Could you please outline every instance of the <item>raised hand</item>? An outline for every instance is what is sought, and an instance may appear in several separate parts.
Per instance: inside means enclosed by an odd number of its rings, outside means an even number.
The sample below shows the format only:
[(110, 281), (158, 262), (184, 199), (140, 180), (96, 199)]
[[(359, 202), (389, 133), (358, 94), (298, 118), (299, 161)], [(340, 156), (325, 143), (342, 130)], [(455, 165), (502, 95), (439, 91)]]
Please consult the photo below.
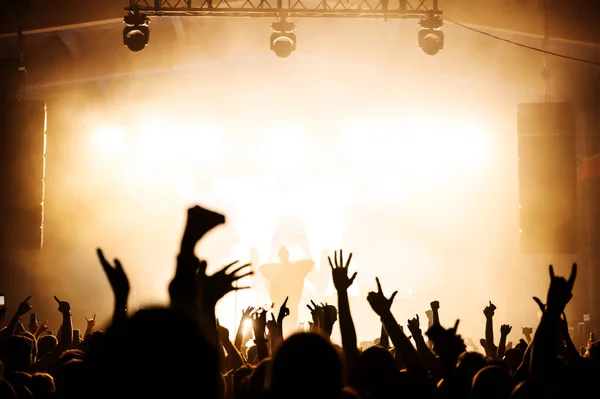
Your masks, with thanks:
[[(356, 271), (350, 278), (348, 275), (348, 269), (353, 255), (351, 252), (344, 264), (343, 253), (341, 249), (334, 252), (334, 261), (333, 263), (331, 257), (327, 257), (331, 268), (334, 285), (337, 291), (345, 291), (352, 285), (357, 275)], [(337, 256), (339, 251), (339, 257)]]
[(28, 331), (32, 333), (32, 334), (36, 334), (37, 330), (38, 330), (39, 326), (37, 319), (31, 319), (28, 327)]
[(409, 330), (413, 336), (415, 336), (421, 333), (420, 327), (420, 323), (418, 313), (417, 315), (416, 313), (415, 318), (407, 320), (407, 325)]
[[(426, 332), (426, 334), (434, 344), (434, 350), (443, 358), (450, 359), (458, 359), (459, 355), (466, 350), (466, 346), (461, 336), (457, 334), (458, 324), (459, 326), (459, 320), (457, 320), (453, 328), (447, 329), (438, 324), (435, 325)], [(481, 344), (485, 346), (485, 340), (482, 340)], [(453, 364), (456, 360), (452, 360)]]
[(197, 243), (204, 235), (214, 228), (225, 223), (225, 217), (219, 213), (208, 210), (199, 206), (194, 206), (196, 207), (189, 208), (187, 214), (187, 220), (181, 244), (181, 253), (192, 254)]
[(487, 319), (493, 317), (495, 313), (496, 307), (490, 300), (489, 302), (489, 306), (486, 306), (483, 311), (483, 312)]
[(271, 336), (276, 336), (278, 331), (278, 324), (276, 319), (275, 318), (274, 314), (271, 313), (271, 319), (267, 321), (266, 326), (268, 331)]
[(232, 271), (229, 271), (240, 262), (236, 261), (225, 266), (220, 270), (210, 276), (206, 276), (203, 272), (198, 273), (198, 284), (201, 290), (202, 299), (207, 306), (215, 306), (217, 302), (229, 292), (252, 288), (248, 286), (240, 287), (234, 285), (234, 283), (246, 277), (253, 275), (253, 271), (249, 270), (251, 264), (245, 264), (236, 268)]
[(58, 310), (61, 314), (65, 315), (66, 314), (70, 314), (71, 309), (70, 304), (69, 302), (59, 300), (55, 295), (54, 297), (55, 301), (58, 303)]
[(38, 337), (45, 333), (49, 328), (47, 324), (47, 321), (45, 321), (37, 330), (35, 335)]
[(436, 311), (439, 310), (440, 306), (440, 305), (439, 301), (435, 300), (430, 303), (430, 306), (432, 311)]
[(289, 297), (286, 297), (285, 301), (283, 303), (280, 307), (279, 312), (277, 318), (277, 323), (281, 325), (285, 317), (289, 316), (290, 312), (290, 310), (287, 306), (287, 304)]
[(243, 310), (242, 313), (241, 322), (248, 321), (246, 320), (251, 320), (252, 317), (251, 316), (255, 309), (255, 307), (250, 306)]
[(229, 331), (226, 327), (222, 326), (219, 324), (217, 324), (217, 328), (219, 340), (222, 342), (224, 342), (229, 341), (230, 337), (230, 335)]
[(267, 321), (267, 312), (263, 310), (259, 310), (253, 314), (253, 319), (252, 326), (254, 332), (255, 340), (259, 341), (265, 339), (265, 333)]
[(384, 315), (385, 313), (389, 312), (394, 299), (398, 292), (396, 291), (392, 293), (389, 299), (383, 294), (382, 289), (380, 282), (378, 278), (376, 278), (377, 288), (377, 292), (369, 292), (367, 298), (368, 301), (373, 310), (380, 316)]
[(108, 279), (114, 294), (117, 303), (126, 304), (130, 290), (130, 286), (128, 278), (124, 270), (122, 265), (118, 259), (114, 258), (114, 267), (107, 261), (101, 249), (97, 249), (97, 254), (103, 269)]
[(549, 266), (550, 282), (547, 297), (547, 308), (556, 312), (560, 315), (572, 297), (572, 291), (577, 273), (577, 264), (573, 263), (570, 276), (568, 280), (563, 277), (559, 277), (555, 276), (552, 264)]
[(508, 325), (501, 325), (501, 330), (500, 328), (501, 334), (501, 335), (505, 336), (505, 337), (509, 335), (512, 330), (512, 326)]
[[(311, 299), (311, 304), (307, 304), (307, 308), (310, 310), (312, 318), (314, 323), (322, 327), (324, 323), (324, 307), (317, 304), (313, 301)], [(311, 306), (312, 303), (312, 308)]]
[(16, 313), (18, 317), (20, 317), (24, 315), (32, 309), (32, 307), (28, 302), (31, 298), (31, 296), (28, 296), (25, 300), (20, 303), (17, 309)]
[(484, 349), (486, 353), (486, 356), (489, 356), (488, 351), (487, 343), (485, 339), (483, 338), (482, 337), (479, 341), (480, 344)]
[(86, 331), (90, 332), (93, 331), (96, 325), (96, 315), (95, 313), (92, 319), (88, 319), (86, 316), (85, 319), (87, 324)]
[(338, 319), (338, 315), (337, 308), (333, 305), (325, 304), (323, 308), (324, 317), (324, 321), (325, 325), (329, 325), (333, 326), (337, 320)]

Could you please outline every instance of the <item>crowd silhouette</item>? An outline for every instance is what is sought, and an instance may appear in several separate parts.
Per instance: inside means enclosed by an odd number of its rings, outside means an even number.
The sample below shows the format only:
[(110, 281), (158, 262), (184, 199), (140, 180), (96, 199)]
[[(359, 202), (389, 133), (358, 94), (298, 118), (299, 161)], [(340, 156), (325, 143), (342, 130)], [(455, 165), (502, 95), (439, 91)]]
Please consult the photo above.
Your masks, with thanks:
[[(441, 326), (439, 315), (444, 306), (434, 299), (424, 313), (427, 322), (416, 315), (402, 328), (390, 310), (396, 294), (376, 278), (366, 300), (382, 322), (381, 335), (377, 345), (364, 349), (359, 348), (348, 292), (357, 275), (347, 273), (353, 256), (336, 250), (329, 258), (331, 276), (337, 295), (337, 305), (312, 302), (308, 304), (312, 317), (309, 332), (284, 332), (284, 320), (291, 314), (287, 299), (282, 299), (271, 314), (263, 308), (246, 308), (235, 335), (219, 324), (215, 314), (215, 306), (227, 293), (250, 287), (239, 287), (238, 282), (253, 273), (250, 265), (229, 264), (212, 275), (206, 274), (207, 264), (195, 255), (195, 246), (209, 230), (226, 221), (223, 216), (197, 206), (189, 209), (173, 278), (168, 287), (170, 306), (141, 309), (129, 316), (127, 309), (130, 287), (126, 271), (117, 258), (110, 262), (99, 248), (98, 258), (114, 294), (113, 321), (102, 331), (97, 328), (95, 316), (88, 320), (84, 335), (74, 334), (70, 304), (63, 298), (54, 297), (63, 322), (55, 335), (33, 317), (27, 327), (22, 322), (32, 309), (27, 296), (15, 309), (0, 308), (7, 324), (0, 331), (0, 399), (55, 399), (166, 398), (262, 399), (415, 398), (467, 399), (576, 398), (594, 392), (595, 376), (600, 376), (600, 343), (592, 343), (582, 351), (571, 340), (564, 310), (571, 298), (577, 270), (575, 263), (568, 278), (556, 276), (551, 265), (546, 301), (534, 297), (531, 306), (538, 306), (543, 315), (534, 331), (523, 330), (524, 336), (515, 346), (506, 342), (512, 326), (502, 324), (496, 345), (494, 323), (495, 305), (490, 302), (482, 309), (487, 322), (480, 352), (469, 351), (459, 333), (459, 320), (452, 326)], [(341, 346), (333, 344), (330, 339), (335, 322), (340, 324)], [(249, 335), (243, 327), (249, 320), (253, 324)]]

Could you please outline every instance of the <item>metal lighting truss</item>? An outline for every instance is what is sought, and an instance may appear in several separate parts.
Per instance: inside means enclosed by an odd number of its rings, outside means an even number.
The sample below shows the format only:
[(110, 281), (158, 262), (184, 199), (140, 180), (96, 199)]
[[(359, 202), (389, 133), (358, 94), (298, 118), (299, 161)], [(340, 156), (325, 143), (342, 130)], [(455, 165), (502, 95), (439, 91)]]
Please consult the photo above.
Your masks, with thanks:
[(265, 18), (311, 18), (374, 19), (422, 19), (426, 18), (441, 19), (442, 12), (438, 8), (438, 0), (308, 0), (184, 0), (129, 0), (130, 5), (124, 9), (132, 13), (137, 13), (149, 16), (185, 16), (208, 17), (242, 17)]

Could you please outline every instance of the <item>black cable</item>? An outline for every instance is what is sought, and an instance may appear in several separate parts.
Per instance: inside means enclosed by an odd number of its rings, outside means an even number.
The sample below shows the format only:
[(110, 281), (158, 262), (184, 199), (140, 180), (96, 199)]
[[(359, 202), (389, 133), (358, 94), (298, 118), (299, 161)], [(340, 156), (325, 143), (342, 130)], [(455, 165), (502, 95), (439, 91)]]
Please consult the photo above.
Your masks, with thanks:
[(472, 27), (452, 20), (447, 18), (448, 17), (443, 17), (444, 20), (458, 26), (482, 35), (520, 47), (534, 51), (574, 61), (588, 64), (593, 65), (600, 66), (600, 62), (574, 57), (563, 54), (550, 51), (542, 49), (532, 46), (510, 40)]

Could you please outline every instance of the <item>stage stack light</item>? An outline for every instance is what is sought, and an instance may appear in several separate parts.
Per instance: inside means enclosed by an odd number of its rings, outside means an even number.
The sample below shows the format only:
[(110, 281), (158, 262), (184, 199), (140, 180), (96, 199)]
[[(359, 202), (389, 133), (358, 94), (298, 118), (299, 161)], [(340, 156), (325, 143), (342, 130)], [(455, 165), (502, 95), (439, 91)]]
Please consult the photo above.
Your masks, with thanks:
[(418, 43), (423, 52), (429, 55), (436, 55), (444, 46), (444, 35), (441, 29), (444, 25), (442, 19), (432, 14), (425, 18), (421, 19), (418, 25), (420, 29), (418, 36)]
[(134, 12), (124, 17), (124, 22), (126, 26), (123, 32), (123, 39), (124, 45), (134, 52), (138, 52), (144, 49), (149, 43), (150, 32), (148, 26), (150, 22), (149, 18), (145, 15), (141, 14), (138, 12)]
[(296, 49), (296, 44), (297, 42), (295, 32), (296, 28), (294, 23), (282, 22), (273, 23), (271, 27), (272, 33), (270, 40), (270, 48), (279, 58), (288, 58)]

